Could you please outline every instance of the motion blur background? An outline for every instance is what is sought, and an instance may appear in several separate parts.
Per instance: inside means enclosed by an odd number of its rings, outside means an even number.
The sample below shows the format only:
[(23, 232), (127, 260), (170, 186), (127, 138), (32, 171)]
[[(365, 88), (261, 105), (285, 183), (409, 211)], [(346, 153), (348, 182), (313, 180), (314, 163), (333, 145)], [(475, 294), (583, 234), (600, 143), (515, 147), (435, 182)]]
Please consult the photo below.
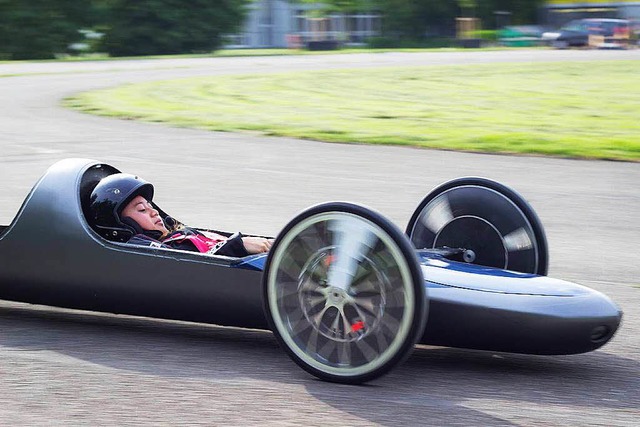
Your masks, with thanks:
[(573, 20), (585, 18), (621, 18), (629, 21), (629, 28), (619, 37), (637, 40), (640, 3), (632, 0), (328, 0), (321, 2), (306, 0), (195, 0), (184, 2), (169, 0), (88, 0), (0, 0), (0, 60), (25, 59), (43, 59), (86, 56), (92, 57), (181, 54), (208, 54), (220, 48), (281, 48), (322, 50), (355, 47), (409, 48), (492, 45), (529, 46), (543, 43), (542, 32), (559, 28)]

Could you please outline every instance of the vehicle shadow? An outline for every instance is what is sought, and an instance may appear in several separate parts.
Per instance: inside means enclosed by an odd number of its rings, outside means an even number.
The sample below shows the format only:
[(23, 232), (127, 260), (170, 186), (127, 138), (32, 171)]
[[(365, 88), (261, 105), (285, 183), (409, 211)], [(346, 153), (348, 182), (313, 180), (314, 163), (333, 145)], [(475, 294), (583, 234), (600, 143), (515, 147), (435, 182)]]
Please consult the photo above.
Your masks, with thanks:
[(459, 349), (418, 346), (407, 361), (388, 375), (370, 384), (358, 387), (336, 387), (319, 381), (306, 387), (309, 393), (326, 403), (348, 412), (366, 415), (367, 419), (382, 425), (396, 426), (404, 420), (415, 420), (415, 414), (428, 414), (427, 425), (515, 425), (484, 411), (491, 408), (502, 414), (509, 407), (513, 419), (517, 419), (522, 408), (538, 407), (549, 413), (546, 423), (554, 424), (552, 407), (582, 408), (586, 413), (595, 409), (616, 411), (639, 407), (639, 397), (635, 391), (640, 387), (638, 376), (640, 362), (599, 351), (583, 355), (563, 356), (539, 356), (496, 353)]
[(327, 383), (316, 379), (300, 369), (285, 355), (270, 332), (123, 316), (65, 310), (11, 303), (0, 303), (0, 347), (37, 352), (47, 350), (66, 357), (74, 365), (91, 364), (124, 371), (167, 378), (180, 378), (231, 382), (243, 379), (302, 385), (310, 396), (339, 410), (381, 425), (413, 424), (422, 416), (428, 417), (428, 425), (480, 424), (485, 425), (511, 425), (507, 422), (467, 403), (473, 401), (507, 402), (518, 407), (518, 402), (539, 405), (569, 405), (573, 407), (620, 409), (638, 407), (640, 361), (600, 351), (583, 355), (551, 357), (505, 354), (457, 349), (418, 346), (406, 362), (386, 376), (361, 387)]

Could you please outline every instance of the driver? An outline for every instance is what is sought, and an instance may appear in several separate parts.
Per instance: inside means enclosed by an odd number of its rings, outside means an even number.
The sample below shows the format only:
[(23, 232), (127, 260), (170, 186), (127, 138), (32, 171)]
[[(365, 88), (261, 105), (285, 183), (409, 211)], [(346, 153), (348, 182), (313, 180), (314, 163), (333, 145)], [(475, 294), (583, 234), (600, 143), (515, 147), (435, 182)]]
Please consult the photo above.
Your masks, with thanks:
[(100, 181), (91, 193), (89, 211), (91, 225), (99, 234), (109, 240), (148, 246), (163, 247), (221, 255), (238, 257), (267, 252), (274, 241), (262, 237), (244, 236), (239, 232), (228, 237), (216, 233), (199, 231), (185, 226), (169, 216), (162, 218), (156, 206), (152, 203), (154, 188), (152, 184), (134, 175), (122, 173), (117, 173), (104, 178)]

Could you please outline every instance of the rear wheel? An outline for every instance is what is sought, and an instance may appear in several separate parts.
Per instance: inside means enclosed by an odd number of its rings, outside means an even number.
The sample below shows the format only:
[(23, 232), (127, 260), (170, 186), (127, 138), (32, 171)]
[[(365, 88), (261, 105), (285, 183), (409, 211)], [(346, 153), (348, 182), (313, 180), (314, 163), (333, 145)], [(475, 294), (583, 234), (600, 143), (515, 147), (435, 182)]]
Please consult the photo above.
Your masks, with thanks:
[(301, 213), (288, 224), (277, 238), (269, 254), (263, 280), (266, 317), (276, 337), (292, 359), (305, 370), (322, 379), (335, 382), (355, 384), (371, 380), (383, 375), (409, 355), (424, 329), (427, 303), (424, 282), (414, 249), (402, 232), (382, 216), (364, 207), (346, 203), (329, 203), (313, 207)]
[(548, 268), (548, 256), (547, 241), (541, 222), (528, 202), (515, 191), (500, 183), (484, 178), (469, 177), (456, 179), (443, 184), (428, 194), (415, 211), (407, 227), (407, 234), (416, 248), (459, 248), (463, 250), (463, 258), (465, 262), (521, 272), (546, 275)]

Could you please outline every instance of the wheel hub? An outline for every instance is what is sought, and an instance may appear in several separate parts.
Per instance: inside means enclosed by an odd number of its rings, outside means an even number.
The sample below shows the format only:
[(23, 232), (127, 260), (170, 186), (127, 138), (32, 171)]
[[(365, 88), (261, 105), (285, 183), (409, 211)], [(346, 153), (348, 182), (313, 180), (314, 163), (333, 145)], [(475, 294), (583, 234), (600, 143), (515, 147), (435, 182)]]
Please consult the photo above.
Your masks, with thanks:
[(475, 261), (476, 257), (476, 255), (474, 251), (470, 249), (466, 249), (463, 253), (463, 257), (464, 261), (468, 263), (472, 263)]
[(333, 305), (337, 305), (336, 306), (344, 304), (344, 303), (347, 298), (347, 296), (344, 290), (338, 288), (332, 287), (329, 291), (327, 301)]
[[(303, 314), (311, 326), (320, 334), (333, 340), (344, 342), (351, 342), (356, 341), (376, 329), (378, 324), (384, 313), (385, 299), (385, 277), (371, 261), (367, 259), (363, 260), (363, 271), (368, 271), (372, 277), (377, 278), (360, 290), (361, 285), (356, 284), (346, 289), (332, 284), (329, 280), (329, 272), (335, 259), (334, 248), (321, 248), (302, 269), (302, 273), (298, 278), (299, 300), (299, 305)], [(365, 291), (362, 296), (359, 291)]]

